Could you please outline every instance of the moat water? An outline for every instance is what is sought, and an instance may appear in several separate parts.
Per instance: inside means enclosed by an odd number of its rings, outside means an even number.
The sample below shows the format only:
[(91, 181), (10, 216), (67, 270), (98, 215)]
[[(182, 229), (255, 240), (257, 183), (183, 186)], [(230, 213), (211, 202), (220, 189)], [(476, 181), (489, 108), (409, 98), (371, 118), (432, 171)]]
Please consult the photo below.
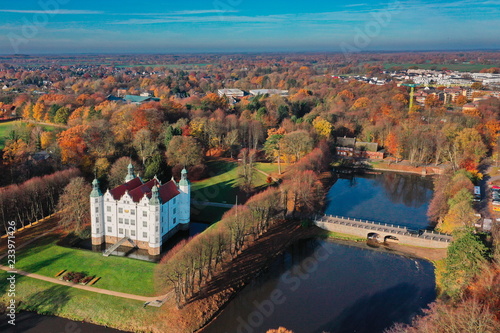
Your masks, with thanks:
[[(352, 245), (348, 243), (317, 239), (312, 239), (294, 245), (276, 259), (269, 269), (241, 291), (202, 333), (263, 333), (272, 328), (285, 327), (297, 333), (377, 333), (382, 332), (396, 322), (408, 322), (431, 302), (435, 299), (435, 278), (432, 264), (424, 260), (418, 260), (374, 249), (365, 244)], [(425, 213), (432, 195), (432, 179), (408, 174), (385, 173), (376, 175), (367, 175), (338, 180), (327, 193), (326, 213), (405, 225), (418, 229), (430, 226)]]
[[(211, 324), (206, 327), (203, 333), (263, 333), (272, 328), (283, 326), (297, 333), (380, 333), (395, 322), (408, 322), (436, 298), (433, 265), (425, 260), (418, 260), (371, 248), (365, 244), (353, 244), (320, 239), (312, 239), (296, 243), (284, 253), (276, 258), (269, 268), (257, 277), (234, 298)], [(356, 176), (350, 179), (339, 179), (328, 192), (326, 213), (407, 225), (414, 228), (426, 228), (429, 224), (425, 215), (432, 193), (432, 179), (413, 175), (386, 173), (379, 175)], [(53, 332), (66, 331), (59, 325), (69, 325), (67, 320), (28, 313), (25, 321), (27, 329), (18, 332)], [(80, 333), (95, 332), (109, 333), (118, 331), (100, 327), (86, 327), (79, 325)]]

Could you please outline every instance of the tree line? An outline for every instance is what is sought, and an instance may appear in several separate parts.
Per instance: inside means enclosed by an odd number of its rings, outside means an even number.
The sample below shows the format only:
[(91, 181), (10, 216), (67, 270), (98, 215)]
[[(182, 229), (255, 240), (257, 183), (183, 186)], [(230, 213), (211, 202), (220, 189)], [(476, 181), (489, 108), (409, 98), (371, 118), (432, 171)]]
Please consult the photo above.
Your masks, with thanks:
[(31, 223), (48, 216), (56, 211), (57, 204), (60, 196), (63, 192), (65, 187), (71, 180), (71, 179), (80, 175), (80, 171), (76, 168), (72, 168), (41, 177), (35, 177), (30, 179), (19, 185), (15, 184), (0, 188), (0, 219), (3, 226), (2, 234), (7, 231), (8, 221), (15, 221), (17, 227), (23, 227)]
[(226, 212), (220, 221), (186, 243), (179, 244), (163, 257), (155, 273), (158, 288), (162, 290), (173, 287), (177, 304), (182, 306), (211, 279), (224, 262), (228, 262), (235, 258), (243, 249), (264, 234), (270, 227), (286, 218), (307, 217), (316, 212), (322, 205), (325, 193), (316, 171), (322, 171), (328, 164), (328, 156), (330, 147), (325, 143), (308, 154), (298, 163), (288, 170), (283, 182), (279, 187), (271, 187), (253, 196), (243, 205), (238, 205)]

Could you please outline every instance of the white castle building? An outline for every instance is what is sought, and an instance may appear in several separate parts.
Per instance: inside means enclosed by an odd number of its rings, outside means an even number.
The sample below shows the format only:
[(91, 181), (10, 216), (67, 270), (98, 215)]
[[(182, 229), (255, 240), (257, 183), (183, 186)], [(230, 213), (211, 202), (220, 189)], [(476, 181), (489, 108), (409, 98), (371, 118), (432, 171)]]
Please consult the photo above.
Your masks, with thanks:
[[(104, 244), (114, 244), (113, 249), (121, 245), (125, 246), (129, 245), (148, 250), (149, 255), (159, 255), (163, 243), (177, 231), (189, 228), (190, 218), (190, 184), (187, 178), (187, 172), (184, 168), (181, 173), (181, 178), (178, 184), (173, 179), (163, 185), (156, 177), (144, 184), (140, 177), (136, 177), (133, 166), (129, 164), (125, 183), (103, 194), (100, 190), (97, 178), (92, 182), (93, 189), (90, 195), (91, 217), (91, 229), (92, 245), (100, 246)], [(104, 254), (112, 252), (108, 249)]]

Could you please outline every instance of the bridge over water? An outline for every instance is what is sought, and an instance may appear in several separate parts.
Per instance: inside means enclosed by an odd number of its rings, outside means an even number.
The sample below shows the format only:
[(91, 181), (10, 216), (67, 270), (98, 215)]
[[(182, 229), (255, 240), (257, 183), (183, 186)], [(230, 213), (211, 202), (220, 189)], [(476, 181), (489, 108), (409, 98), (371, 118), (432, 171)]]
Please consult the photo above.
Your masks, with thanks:
[(329, 231), (351, 235), (366, 238), (377, 239), (381, 241), (394, 241), (402, 244), (432, 248), (447, 248), (452, 240), (452, 236), (450, 235), (427, 230), (415, 231), (403, 226), (339, 216), (326, 215), (316, 217), (314, 223), (319, 227)]

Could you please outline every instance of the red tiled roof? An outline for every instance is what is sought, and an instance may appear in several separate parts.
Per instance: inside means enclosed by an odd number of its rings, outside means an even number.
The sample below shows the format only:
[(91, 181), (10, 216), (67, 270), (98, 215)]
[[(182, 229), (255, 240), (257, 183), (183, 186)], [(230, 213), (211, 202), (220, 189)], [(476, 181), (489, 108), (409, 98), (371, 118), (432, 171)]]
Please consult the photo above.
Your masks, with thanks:
[[(134, 202), (139, 202), (145, 195), (149, 198), (151, 198), (151, 194), (153, 186), (159, 186), (160, 184), (157, 179), (153, 179), (144, 184), (141, 185), (129, 191), (129, 194), (132, 198)], [(180, 194), (174, 182), (170, 181), (159, 187), (159, 193), (162, 204), (170, 200), (174, 197)]]
[(128, 182), (117, 187), (109, 191), (115, 200), (119, 200), (125, 193), (125, 192), (130, 191), (142, 185), (142, 180), (138, 177), (136, 177)]
[(159, 192), (162, 203), (164, 203), (170, 200), (179, 194), (180, 194), (175, 183), (171, 180), (160, 187)]

